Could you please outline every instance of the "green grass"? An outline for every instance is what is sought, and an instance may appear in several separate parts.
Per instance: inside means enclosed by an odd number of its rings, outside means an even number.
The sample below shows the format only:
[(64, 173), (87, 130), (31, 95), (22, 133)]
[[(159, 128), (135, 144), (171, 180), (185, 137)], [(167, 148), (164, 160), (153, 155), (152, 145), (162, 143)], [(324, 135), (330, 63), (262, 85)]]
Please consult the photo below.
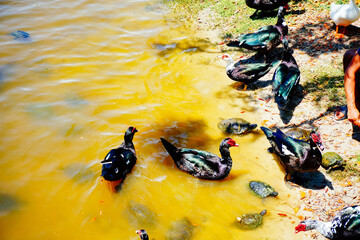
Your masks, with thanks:
[(343, 80), (342, 63), (338, 61), (336, 62), (322, 63), (315, 64), (311, 67), (304, 67), (301, 73), (307, 80), (303, 85), (306, 93), (313, 95), (315, 103), (319, 105), (322, 103), (326, 105), (322, 106), (327, 108), (346, 104), (346, 98), (343, 86)]

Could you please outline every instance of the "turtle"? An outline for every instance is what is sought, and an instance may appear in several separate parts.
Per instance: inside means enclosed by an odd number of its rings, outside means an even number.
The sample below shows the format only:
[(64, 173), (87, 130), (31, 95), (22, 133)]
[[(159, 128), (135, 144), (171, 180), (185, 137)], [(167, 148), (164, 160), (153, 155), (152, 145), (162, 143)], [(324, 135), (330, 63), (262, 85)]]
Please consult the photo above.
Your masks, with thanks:
[(9, 33), (8, 34), (8, 35), (12, 35), (13, 36), (15, 40), (26, 40), (24, 39), (29, 40), (30, 38), (30, 34), (26, 32), (21, 30), (19, 30)]
[(327, 173), (331, 172), (334, 169), (339, 168), (343, 168), (346, 164), (346, 163), (342, 157), (336, 153), (334, 152), (327, 152), (323, 154), (322, 155), (322, 161), (321, 166), (328, 171), (327, 172)]
[(292, 127), (294, 128), (291, 128), (285, 132), (284, 131), (285, 135), (286, 135), (293, 138), (304, 141), (309, 141), (311, 130), (306, 130), (302, 128), (296, 127)]
[(256, 228), (262, 224), (263, 220), (263, 216), (266, 214), (267, 210), (266, 209), (258, 213), (248, 213), (244, 214), (240, 217), (237, 217), (236, 219), (238, 223), (237, 225), (242, 229), (252, 229)]
[(261, 181), (250, 181), (248, 185), (251, 191), (257, 196), (261, 198), (265, 198), (269, 196), (276, 197), (278, 194), (273, 187), (266, 183)]
[(218, 124), (218, 128), (222, 131), (226, 133), (235, 134), (244, 134), (256, 128), (257, 126), (257, 124), (252, 124), (244, 119), (240, 118), (232, 118), (223, 120), (219, 123)]

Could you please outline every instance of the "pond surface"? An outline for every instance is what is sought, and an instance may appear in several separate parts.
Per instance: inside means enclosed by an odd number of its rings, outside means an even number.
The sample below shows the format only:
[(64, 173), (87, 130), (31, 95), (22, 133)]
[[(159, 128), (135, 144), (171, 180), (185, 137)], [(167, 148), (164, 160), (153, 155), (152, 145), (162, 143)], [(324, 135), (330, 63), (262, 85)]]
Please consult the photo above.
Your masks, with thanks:
[[(0, 60), (0, 126), (1, 130), (0, 159), (0, 211), (1, 239), (139, 239), (134, 230), (145, 228), (152, 239), (220, 239), (292, 239), (294, 227), (293, 207), (283, 180), (284, 174), (273, 156), (265, 151), (270, 145), (259, 129), (244, 136), (231, 136), (241, 147), (230, 149), (233, 160), (233, 167), (229, 177), (221, 181), (206, 181), (197, 179), (177, 169), (159, 141), (161, 136), (178, 146), (202, 149), (218, 154), (220, 141), (226, 137), (217, 127), (218, 122), (225, 118), (242, 117), (254, 123), (261, 124), (251, 100), (251, 91), (238, 91), (225, 73), (225, 64), (219, 60), (220, 52), (205, 39), (198, 38), (177, 23), (162, 3), (145, 0), (99, 1), (86, 0), (64, 1), (49, 0), (45, 1), (25, 0), (21, 1), (1, 1)], [(115, 148), (122, 143), (124, 133), (128, 126), (134, 126), (140, 131), (133, 137), (138, 159), (133, 170), (126, 179), (119, 194), (111, 192), (101, 176), (101, 162), (110, 149)], [(241, 230), (234, 224), (236, 217), (248, 212), (259, 212), (268, 209), (262, 226), (254, 230)], [(270, 184), (280, 193), (277, 198), (260, 199), (248, 190), (247, 183), (252, 180), (261, 180)], [(286, 213), (289, 217), (281, 217), (277, 213)]]

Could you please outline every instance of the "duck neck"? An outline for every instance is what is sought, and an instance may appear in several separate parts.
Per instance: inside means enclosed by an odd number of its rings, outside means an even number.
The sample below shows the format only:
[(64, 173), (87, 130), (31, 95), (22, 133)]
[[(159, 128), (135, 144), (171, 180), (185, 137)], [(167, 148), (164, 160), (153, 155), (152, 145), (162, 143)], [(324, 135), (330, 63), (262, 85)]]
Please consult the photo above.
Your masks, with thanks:
[(128, 148), (132, 148), (134, 147), (133, 143), (133, 139), (134, 135), (133, 133), (126, 133), (124, 136), (124, 145)]
[(222, 162), (232, 163), (232, 159), (230, 155), (230, 152), (229, 147), (222, 145), (221, 145), (219, 149), (221, 156), (223, 160)]
[(234, 67), (234, 60), (231, 58), (227, 58), (229, 59), (225, 59), (227, 66), (226, 65), (226, 70), (229, 71), (233, 69)]
[(315, 229), (326, 238), (332, 239), (334, 235), (334, 233), (332, 229), (332, 222), (326, 222), (315, 220), (308, 220), (308, 221), (306, 224), (306, 230), (310, 230)]
[(286, 36), (288, 33), (288, 27), (284, 18), (282, 15), (278, 15), (278, 19), (276, 25), (282, 36)]

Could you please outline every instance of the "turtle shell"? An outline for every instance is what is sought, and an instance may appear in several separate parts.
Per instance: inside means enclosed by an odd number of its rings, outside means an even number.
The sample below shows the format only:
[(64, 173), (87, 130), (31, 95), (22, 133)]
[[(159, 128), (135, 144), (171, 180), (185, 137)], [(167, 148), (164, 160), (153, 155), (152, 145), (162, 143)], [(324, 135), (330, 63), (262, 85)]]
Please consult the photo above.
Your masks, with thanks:
[(284, 132), (287, 136), (300, 140), (307, 141), (309, 140), (311, 131), (303, 129), (298, 127), (295, 127), (288, 130), (289, 131)]
[(267, 211), (268, 210), (263, 210), (262, 212), (258, 213), (247, 213), (242, 215), (241, 217), (237, 217), (238, 226), (242, 229), (252, 229), (256, 228), (262, 224), (263, 220), (263, 215), (265, 215)]
[(264, 198), (269, 196), (276, 197), (278, 194), (273, 187), (266, 183), (261, 181), (250, 181), (248, 185), (251, 191), (257, 196), (261, 198)]
[(342, 157), (336, 153), (334, 152), (327, 152), (323, 154), (322, 155), (322, 161), (321, 166), (326, 169), (332, 169), (338, 167), (344, 166), (346, 164)]
[(256, 128), (257, 126), (257, 124), (252, 124), (249, 122), (241, 118), (232, 118), (223, 120), (219, 123), (218, 122), (218, 127), (221, 131), (232, 134), (243, 134), (248, 132)]

